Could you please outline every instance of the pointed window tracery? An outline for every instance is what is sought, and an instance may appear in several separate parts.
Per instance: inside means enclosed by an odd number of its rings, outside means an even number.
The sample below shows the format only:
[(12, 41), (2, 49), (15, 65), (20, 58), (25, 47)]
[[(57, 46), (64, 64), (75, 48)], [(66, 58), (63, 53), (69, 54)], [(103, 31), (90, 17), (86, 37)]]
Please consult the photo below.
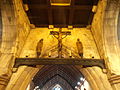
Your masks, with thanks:
[(58, 84), (54, 86), (53, 89), (54, 90), (63, 90), (61, 86)]

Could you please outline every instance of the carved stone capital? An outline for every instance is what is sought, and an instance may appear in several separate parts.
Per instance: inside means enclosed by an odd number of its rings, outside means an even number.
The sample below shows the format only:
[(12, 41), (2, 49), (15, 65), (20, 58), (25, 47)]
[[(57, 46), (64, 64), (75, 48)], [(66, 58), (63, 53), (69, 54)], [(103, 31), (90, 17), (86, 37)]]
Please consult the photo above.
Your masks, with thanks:
[(9, 75), (0, 75), (0, 85), (8, 86), (7, 85), (10, 79), (8, 76)]
[(109, 81), (111, 84), (112, 85), (116, 84), (120, 84), (120, 75), (112, 75), (109, 79)]

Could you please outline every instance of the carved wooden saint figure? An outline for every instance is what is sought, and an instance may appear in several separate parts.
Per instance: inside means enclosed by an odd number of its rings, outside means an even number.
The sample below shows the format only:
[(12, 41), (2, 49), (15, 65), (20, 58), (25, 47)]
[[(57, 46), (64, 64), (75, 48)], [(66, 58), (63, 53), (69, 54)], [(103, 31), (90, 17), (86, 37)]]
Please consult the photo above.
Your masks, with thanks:
[(81, 39), (77, 39), (76, 45), (77, 47), (78, 53), (81, 58), (83, 58), (83, 46), (81, 41), (79, 40)]
[(38, 59), (41, 54), (42, 49), (43, 45), (43, 39), (39, 40), (39, 42), (37, 44), (36, 50), (37, 56)]

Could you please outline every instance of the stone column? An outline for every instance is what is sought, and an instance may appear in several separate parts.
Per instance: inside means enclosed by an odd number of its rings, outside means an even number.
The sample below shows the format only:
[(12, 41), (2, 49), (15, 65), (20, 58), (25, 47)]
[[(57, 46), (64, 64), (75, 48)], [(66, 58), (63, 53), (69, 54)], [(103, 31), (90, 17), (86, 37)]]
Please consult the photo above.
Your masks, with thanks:
[(7, 85), (9, 81), (9, 78), (6, 77), (6, 75), (2, 75), (1, 77), (0, 75), (0, 90), (5, 90), (5, 88)]
[(91, 88), (93, 89), (91, 90), (113, 90), (108, 80), (107, 75), (103, 73), (101, 68), (97, 67), (92, 67), (82, 68), (78, 67), (76, 68), (80, 68), (79, 69), (82, 73), (86, 79), (89, 83)]
[(2, 20), (2, 25), (1, 23), (2, 29), (2, 41), (0, 51), (1, 51), (0, 60), (0, 90), (5, 90), (6, 87), (10, 79), (12, 72), (12, 67), (14, 63), (14, 55), (13, 57), (14, 53), (13, 55), (14, 51), (13, 53), (14, 49), (13, 51), (14, 48), (13, 47), (15, 46), (15, 42), (17, 34), (16, 33), (15, 16), (14, 11), (13, 4), (12, 0), (1, 0), (0, 3), (1, 8)]
[(103, 28), (104, 28), (103, 32), (104, 42), (105, 58), (106, 57), (108, 58), (104, 61), (106, 61), (106, 65), (108, 69), (108, 77), (111, 84), (113, 88), (113, 90), (119, 90), (120, 88), (120, 79), (119, 81), (120, 77), (120, 50), (118, 38), (117, 34), (118, 32), (117, 33), (118, 27), (118, 18), (120, 11), (118, 10), (120, 10), (119, 6), (120, 4), (120, 0), (107, 0), (107, 4), (104, 17), (104, 23)]
[(12, 68), (9, 66), (12, 66), (12, 63), (11, 63), (13, 59), (13, 58), (12, 54), (2, 54), (0, 58), (0, 90), (5, 90), (6, 87), (10, 79), (12, 72)]

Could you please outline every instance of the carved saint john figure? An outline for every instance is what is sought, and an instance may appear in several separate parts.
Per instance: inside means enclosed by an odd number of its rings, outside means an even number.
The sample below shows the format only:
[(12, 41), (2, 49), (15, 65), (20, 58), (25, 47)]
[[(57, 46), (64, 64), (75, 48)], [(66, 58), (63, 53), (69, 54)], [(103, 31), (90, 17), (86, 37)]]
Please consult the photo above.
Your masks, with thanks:
[(83, 47), (82, 43), (78, 37), (76, 44), (78, 53), (81, 58), (83, 58)]
[(36, 50), (37, 58), (39, 58), (40, 57), (43, 45), (43, 39), (39, 40), (39, 42), (37, 44)]

